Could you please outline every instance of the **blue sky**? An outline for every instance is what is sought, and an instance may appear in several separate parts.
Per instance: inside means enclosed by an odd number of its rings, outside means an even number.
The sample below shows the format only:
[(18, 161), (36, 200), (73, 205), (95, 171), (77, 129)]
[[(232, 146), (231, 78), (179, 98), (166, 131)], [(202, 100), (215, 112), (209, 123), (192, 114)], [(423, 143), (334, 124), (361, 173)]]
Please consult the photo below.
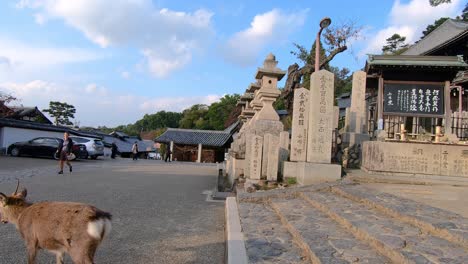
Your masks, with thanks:
[(459, 0), (435, 8), (429, 6), (428, 0), (342, 1), (215, 1), (87, 0), (7, 0), (0, 2), (0, 90), (17, 96), (25, 106), (37, 106), (41, 109), (46, 108), (51, 100), (65, 101), (77, 107), (76, 121), (83, 125), (115, 125), (133, 123), (147, 113), (154, 113), (160, 110), (180, 111), (196, 103), (210, 104), (226, 94), (243, 93), (248, 84), (254, 80), (254, 73), (269, 52), (275, 53), (280, 68), (285, 69), (297, 60), (290, 52), (296, 42), (309, 48), (315, 38), (320, 19), (328, 15), (332, 20), (332, 26), (351, 20), (363, 28), (360, 38), (351, 42), (349, 50), (335, 57), (331, 65), (349, 68), (353, 71), (363, 67), (367, 53), (379, 53), (385, 39), (395, 33), (406, 36), (410, 42), (419, 39), (422, 30), (429, 23), (442, 16), (452, 17), (461, 13), (465, 1)]

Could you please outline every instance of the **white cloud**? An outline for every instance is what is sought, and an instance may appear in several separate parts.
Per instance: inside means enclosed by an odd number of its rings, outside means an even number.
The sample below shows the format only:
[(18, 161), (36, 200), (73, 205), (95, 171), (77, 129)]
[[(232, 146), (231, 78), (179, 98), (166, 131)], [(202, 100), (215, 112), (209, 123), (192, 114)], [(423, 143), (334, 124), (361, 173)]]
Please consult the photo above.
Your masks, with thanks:
[(83, 0), (79, 1), (59, 0), (45, 0), (32, 2), (23, 0), (16, 5), (21, 8), (32, 8), (40, 10), (35, 19), (39, 24), (52, 19), (61, 19), (67, 24), (83, 33), (88, 39), (102, 47), (115, 46), (129, 46), (138, 48), (144, 55), (148, 69), (154, 76), (162, 78), (167, 76), (172, 72), (185, 66), (191, 61), (193, 52), (203, 48), (213, 33), (211, 22), (212, 13), (203, 9), (198, 10), (192, 13), (177, 12), (166, 9), (157, 9), (150, 0), (134, 0), (130, 1), (116, 0)]
[(387, 42), (385, 40), (395, 33), (405, 36), (407, 43), (412, 43), (420, 38), (422, 34), (421, 32), (430, 24), (442, 17), (454, 17), (460, 14), (462, 9), (462, 0), (452, 0), (452, 2), (448, 4), (442, 4), (436, 7), (431, 7), (428, 0), (411, 0), (403, 4), (400, 0), (396, 0), (393, 5), (389, 17), (389, 25), (386, 27), (376, 32), (374, 31), (369, 31), (366, 39), (367, 45), (359, 54), (362, 56), (366, 54), (380, 54), (382, 46)]
[(131, 75), (130, 72), (126, 71), (122, 71), (121, 74), (122, 78), (127, 79), (129, 79)]
[(204, 104), (209, 105), (214, 102), (218, 101), (223, 96), (217, 95), (209, 95), (205, 96), (183, 97), (170, 97), (158, 98), (150, 99), (145, 101), (140, 104), (140, 109), (147, 112), (153, 112), (162, 110), (171, 111), (181, 111), (195, 104)]
[(29, 44), (16, 40), (0, 36), (0, 64), (8, 64), (10, 69), (16, 72), (22, 72), (43, 70), (48, 67), (70, 63), (75, 63), (96, 60), (102, 56), (94, 52), (78, 48), (68, 48), (46, 47), (42, 46), (39, 44)]
[(266, 46), (283, 42), (287, 39), (288, 35), (294, 31), (297, 28), (303, 25), (307, 14), (308, 10), (295, 13), (286, 13), (278, 9), (274, 9), (266, 13), (256, 15), (250, 25), (250, 27), (242, 31), (235, 33), (227, 42), (223, 48), (223, 53), (226, 59), (239, 65), (246, 66), (254, 64), (259, 54)]
[(83, 87), (75, 88), (51, 82), (40, 80), (29, 81), (24, 83), (10, 82), (0, 83), (0, 90), (12, 95), (20, 99), (19, 103), (28, 106), (37, 106), (41, 109), (47, 108), (50, 101), (57, 101), (66, 102), (75, 106), (77, 110), (75, 119), (80, 121), (81, 125), (90, 125), (94, 126), (101, 125), (114, 126), (124, 124), (133, 123), (147, 113), (154, 113), (161, 110), (179, 112), (189, 107), (194, 104), (210, 104), (220, 99), (222, 95), (190, 96), (186, 96), (154, 98), (143, 96), (138, 96), (127, 94), (112, 93), (106, 88), (93, 83)]

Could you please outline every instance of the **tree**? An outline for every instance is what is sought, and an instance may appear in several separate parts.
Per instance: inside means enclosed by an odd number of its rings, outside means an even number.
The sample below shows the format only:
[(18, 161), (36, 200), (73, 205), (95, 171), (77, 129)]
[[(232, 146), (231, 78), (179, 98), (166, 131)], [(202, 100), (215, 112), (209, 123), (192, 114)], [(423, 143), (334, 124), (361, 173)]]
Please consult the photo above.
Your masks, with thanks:
[(0, 117), (6, 117), (10, 115), (13, 111), (8, 107), (7, 106), (10, 102), (15, 101), (18, 99), (11, 95), (0, 91)]
[(206, 118), (208, 122), (207, 128), (215, 130), (222, 130), (226, 128), (226, 122), (231, 112), (235, 109), (237, 102), (240, 98), (240, 94), (235, 94), (233, 95), (226, 95), (221, 98), (219, 102), (215, 102), (210, 105), (206, 114)]
[(450, 18), (448, 17), (443, 17), (438, 19), (432, 24), (427, 26), (426, 28), (422, 33), (421, 39), (423, 39), (425, 37), (434, 30), (442, 24), (447, 20)]
[(402, 53), (407, 50), (409, 45), (405, 43), (407, 37), (403, 36), (398, 35), (400, 34), (395, 33), (390, 37), (386, 39), (387, 44), (384, 46), (382, 48), (383, 53), (389, 55), (398, 55)]
[[(320, 56), (319, 69), (325, 68), (336, 55), (345, 51), (348, 49), (347, 43), (352, 40), (358, 39), (362, 28), (357, 26), (354, 22), (346, 22), (335, 26), (329, 26), (323, 35), (324, 43), (326, 45), (321, 45)], [(293, 90), (298, 87), (302, 86), (308, 89), (308, 79), (310, 75), (315, 69), (315, 38), (314, 43), (309, 51), (301, 45), (294, 44), (298, 51), (290, 52), (305, 64), (301, 67), (297, 64), (289, 65), (287, 80), (281, 97), (285, 99), (285, 106), (291, 113), (293, 98)]]
[(49, 103), (49, 107), (48, 109), (44, 109), (43, 111), (49, 113), (49, 115), (55, 118), (55, 125), (73, 125), (73, 124), (70, 120), (70, 118), (74, 118), (74, 113), (75, 115), (76, 111), (75, 107), (64, 102), (64, 103), (56, 101), (52, 101)]
[(134, 129), (140, 131), (148, 131), (155, 130), (161, 128), (168, 128), (166, 127), (176, 128), (179, 126), (179, 122), (182, 117), (181, 113), (167, 111), (160, 111), (154, 114), (145, 114), (143, 118), (135, 122)]
[(206, 116), (206, 114), (208, 111), (208, 106), (204, 104), (196, 104), (191, 107), (187, 109), (185, 109), (182, 113), (182, 118), (179, 122), (179, 127), (181, 128), (192, 129), (208, 129), (208, 124)]
[(461, 20), (466, 21), (468, 21), (468, 3), (466, 3), (464, 8), (462, 12), (461, 19)]
[(334, 82), (335, 88), (335, 97), (336, 97), (346, 92), (351, 92), (352, 86), (352, 76), (350, 70), (346, 67), (341, 69), (337, 67), (330, 66), (330, 71), (334, 74), (335, 78)]
[(436, 6), (437, 6), (444, 3), (451, 3), (451, 0), (429, 0), (430, 5), (435, 7)]

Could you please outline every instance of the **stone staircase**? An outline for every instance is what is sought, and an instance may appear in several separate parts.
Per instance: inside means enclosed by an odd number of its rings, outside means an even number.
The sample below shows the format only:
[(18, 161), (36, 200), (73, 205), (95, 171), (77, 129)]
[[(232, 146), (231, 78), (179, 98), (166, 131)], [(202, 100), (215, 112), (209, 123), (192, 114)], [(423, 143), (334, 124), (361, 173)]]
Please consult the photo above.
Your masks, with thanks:
[(468, 263), (468, 219), (456, 214), (368, 188), (354, 184), (324, 184), (310, 187), (250, 194), (244, 193), (238, 194), (239, 212), (250, 263), (461, 263)]

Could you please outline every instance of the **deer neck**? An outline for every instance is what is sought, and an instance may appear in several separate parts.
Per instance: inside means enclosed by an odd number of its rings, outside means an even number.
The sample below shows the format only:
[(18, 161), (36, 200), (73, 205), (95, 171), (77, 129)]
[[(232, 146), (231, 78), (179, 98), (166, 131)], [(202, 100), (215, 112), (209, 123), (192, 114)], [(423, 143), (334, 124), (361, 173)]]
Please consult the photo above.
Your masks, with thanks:
[(9, 218), (10, 222), (18, 226), (18, 222), (19, 218), (24, 211), (26, 209), (33, 204), (29, 203), (26, 203), (26, 202), (20, 205), (10, 205), (9, 208), (9, 213), (10, 217)]

